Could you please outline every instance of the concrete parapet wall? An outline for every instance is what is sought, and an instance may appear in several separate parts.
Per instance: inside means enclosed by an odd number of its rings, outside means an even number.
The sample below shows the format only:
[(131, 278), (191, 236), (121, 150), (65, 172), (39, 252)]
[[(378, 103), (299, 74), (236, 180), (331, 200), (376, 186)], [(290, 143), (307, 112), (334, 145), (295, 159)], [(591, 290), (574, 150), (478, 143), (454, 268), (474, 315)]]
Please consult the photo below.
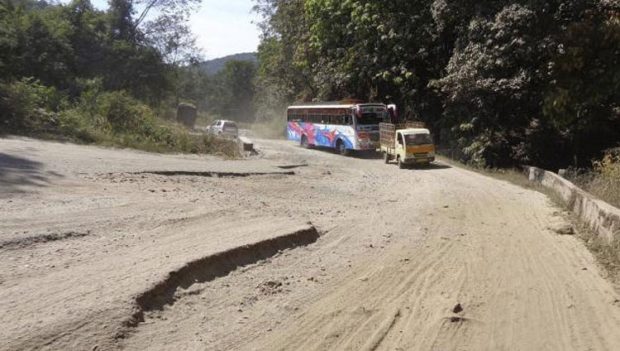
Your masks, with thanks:
[(570, 210), (578, 216), (580, 220), (587, 224), (600, 237), (611, 243), (614, 240), (620, 240), (620, 209), (617, 208), (597, 198), (576, 186), (571, 182), (554, 173), (537, 168), (527, 166), (525, 170), (529, 176), (529, 180), (539, 183), (555, 192), (567, 205)]

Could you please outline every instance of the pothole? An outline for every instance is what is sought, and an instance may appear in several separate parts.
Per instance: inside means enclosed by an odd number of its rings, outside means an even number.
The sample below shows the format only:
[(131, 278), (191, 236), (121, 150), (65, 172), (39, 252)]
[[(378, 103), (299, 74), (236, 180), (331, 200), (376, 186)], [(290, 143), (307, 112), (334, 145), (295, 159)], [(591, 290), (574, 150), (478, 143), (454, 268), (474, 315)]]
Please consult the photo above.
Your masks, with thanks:
[(275, 295), (281, 293), (283, 290), (283, 286), (282, 282), (278, 281), (266, 281), (268, 282), (261, 283), (257, 288), (260, 294), (269, 296), (270, 295)]

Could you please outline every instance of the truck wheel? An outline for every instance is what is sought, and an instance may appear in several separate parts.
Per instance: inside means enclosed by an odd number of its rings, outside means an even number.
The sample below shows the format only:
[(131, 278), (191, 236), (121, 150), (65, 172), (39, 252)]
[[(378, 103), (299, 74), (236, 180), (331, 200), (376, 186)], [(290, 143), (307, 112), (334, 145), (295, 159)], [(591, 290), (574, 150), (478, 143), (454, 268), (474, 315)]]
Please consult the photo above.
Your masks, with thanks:
[(385, 164), (388, 164), (390, 160), (390, 156), (389, 156), (388, 152), (384, 152), (383, 155), (384, 160)]
[(400, 158), (398, 158), (397, 161), (399, 169), (404, 169), (406, 165), (402, 162)]
[(306, 149), (310, 147), (309, 146), (307, 138), (305, 135), (302, 135), (301, 137), (301, 141), (300, 143), (301, 147), (306, 148)]

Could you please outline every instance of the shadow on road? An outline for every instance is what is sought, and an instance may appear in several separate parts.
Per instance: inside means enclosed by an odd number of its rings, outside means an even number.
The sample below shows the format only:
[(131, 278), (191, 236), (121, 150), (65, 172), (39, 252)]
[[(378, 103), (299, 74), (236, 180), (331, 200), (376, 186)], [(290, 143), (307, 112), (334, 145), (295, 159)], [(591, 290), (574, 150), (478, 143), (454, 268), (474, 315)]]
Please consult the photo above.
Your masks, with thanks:
[[(429, 165), (421, 165), (409, 166), (404, 169), (404, 170), (417, 171), (429, 171), (445, 169), (449, 169), (453, 168), (449, 165), (441, 163), (434, 162)], [(389, 164), (395, 166), (395, 162), (394, 164), (393, 162)]]
[(21, 186), (36, 186), (40, 187), (49, 185), (50, 181), (50, 177), (62, 177), (58, 174), (53, 172), (44, 172), (42, 163), (24, 158), (2, 153), (0, 153), (0, 192), (8, 192), (19, 191)]
[(368, 160), (382, 159), (383, 157), (384, 156), (380, 153), (375, 151), (355, 151), (351, 156), (355, 158), (362, 159), (370, 159)]
[[(371, 160), (378, 159), (382, 159), (382, 154), (378, 152), (374, 151), (353, 151), (347, 156), (342, 157), (349, 157), (359, 159), (366, 159)], [(312, 150), (319, 151), (327, 153), (334, 154), (338, 155), (338, 152), (333, 148), (318, 146), (313, 146), (308, 149)]]
[(452, 168), (452, 167), (446, 164), (434, 162), (426, 166), (416, 166), (410, 167), (407, 169), (418, 171), (428, 171), (442, 169), (448, 169)]

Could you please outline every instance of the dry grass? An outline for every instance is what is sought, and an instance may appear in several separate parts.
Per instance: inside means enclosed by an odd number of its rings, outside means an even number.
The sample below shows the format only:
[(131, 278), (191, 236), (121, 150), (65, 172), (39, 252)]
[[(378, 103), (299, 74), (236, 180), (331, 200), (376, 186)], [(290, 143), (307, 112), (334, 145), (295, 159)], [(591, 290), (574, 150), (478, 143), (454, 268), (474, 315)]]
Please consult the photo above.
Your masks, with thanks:
[[(576, 230), (577, 237), (582, 240), (588, 249), (596, 259), (601, 268), (605, 271), (612, 282), (620, 289), (620, 241), (617, 234), (615, 239), (611, 242), (603, 238), (598, 235), (584, 223), (572, 217), (569, 218)], [(558, 206), (565, 207), (562, 203), (556, 203)]]
[(566, 177), (580, 187), (590, 193), (616, 207), (620, 208), (620, 150), (616, 149), (608, 152), (602, 160), (593, 162), (593, 170), (585, 172), (569, 171)]

